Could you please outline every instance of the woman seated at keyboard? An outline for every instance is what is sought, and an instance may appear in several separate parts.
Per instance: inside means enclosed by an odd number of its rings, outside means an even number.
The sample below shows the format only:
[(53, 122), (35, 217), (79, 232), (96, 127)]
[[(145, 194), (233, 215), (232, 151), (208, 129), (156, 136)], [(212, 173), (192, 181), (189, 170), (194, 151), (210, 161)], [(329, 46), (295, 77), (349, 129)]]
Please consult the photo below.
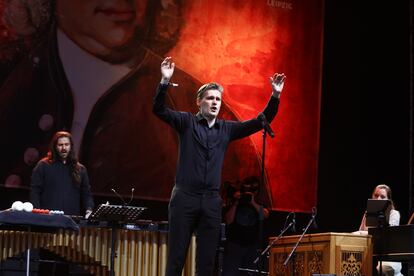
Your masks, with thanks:
[[(390, 207), (387, 212), (390, 212), (387, 214), (386, 212), (385, 216), (388, 221), (385, 222), (390, 226), (398, 226), (400, 223), (400, 213), (395, 208), (392, 198), (392, 193), (390, 187), (384, 184), (379, 184), (381, 185), (376, 186), (372, 194), (372, 199), (385, 200), (390, 200)], [(401, 262), (392, 262), (382, 261), (382, 275), (389, 276), (403, 276), (401, 273)], [(367, 235), (368, 233), (368, 229), (366, 223), (366, 214), (364, 214), (358, 231), (352, 233), (356, 234)], [(380, 271), (379, 264), (377, 266), (377, 271)]]

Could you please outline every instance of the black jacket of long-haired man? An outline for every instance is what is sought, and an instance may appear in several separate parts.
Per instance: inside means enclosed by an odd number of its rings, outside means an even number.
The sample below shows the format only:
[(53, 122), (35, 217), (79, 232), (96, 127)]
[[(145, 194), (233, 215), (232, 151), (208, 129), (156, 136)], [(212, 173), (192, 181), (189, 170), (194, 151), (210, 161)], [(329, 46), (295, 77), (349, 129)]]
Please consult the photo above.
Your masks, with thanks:
[(89, 216), (94, 206), (94, 202), (90, 190), (89, 180), (86, 168), (78, 162), (74, 151), (74, 147), (72, 137), (70, 133), (63, 131), (59, 131), (54, 135), (50, 144), (47, 156), (39, 161), (33, 170), (31, 180), (31, 201), (35, 208), (64, 211), (66, 215), (79, 215), (84, 211), (86, 216)]

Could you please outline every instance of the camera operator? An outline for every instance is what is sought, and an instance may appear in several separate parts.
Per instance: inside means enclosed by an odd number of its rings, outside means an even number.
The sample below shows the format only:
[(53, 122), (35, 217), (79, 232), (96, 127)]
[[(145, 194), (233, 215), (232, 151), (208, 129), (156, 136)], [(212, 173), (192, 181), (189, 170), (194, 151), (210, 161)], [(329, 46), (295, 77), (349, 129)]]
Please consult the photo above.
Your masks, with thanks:
[(239, 270), (239, 268), (257, 269), (256, 265), (253, 263), (258, 255), (259, 246), (259, 230), (260, 220), (269, 217), (269, 210), (263, 206), (258, 198), (259, 186), (260, 180), (256, 177), (252, 176), (246, 178), (240, 183), (233, 185), (228, 185), (226, 193), (226, 203), (224, 215), (226, 226), (226, 236), (227, 240), (224, 255), (223, 276), (243, 275)]

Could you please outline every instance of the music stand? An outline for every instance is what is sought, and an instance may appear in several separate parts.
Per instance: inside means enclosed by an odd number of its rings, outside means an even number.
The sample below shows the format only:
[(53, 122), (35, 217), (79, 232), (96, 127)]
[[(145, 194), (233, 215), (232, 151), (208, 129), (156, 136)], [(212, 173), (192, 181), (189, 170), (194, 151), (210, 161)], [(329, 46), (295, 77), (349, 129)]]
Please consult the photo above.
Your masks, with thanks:
[[(391, 206), (391, 202), (390, 200), (372, 199), (368, 199), (367, 202), (366, 218), (366, 222), (365, 223), (368, 228), (375, 228), (373, 227), (382, 228), (388, 226), (389, 216)], [(379, 272), (381, 276), (382, 274), (382, 260), (380, 260), (379, 263)]]
[(368, 199), (367, 201), (366, 218), (366, 226), (369, 227), (383, 227), (388, 225), (389, 216), (389, 212), (391, 207), (391, 201), (389, 200)]
[(143, 211), (147, 209), (146, 207), (139, 207), (122, 205), (118, 205), (100, 204), (97, 209), (92, 212), (89, 218), (91, 220), (114, 222), (120, 223), (133, 222), (137, 221), (141, 215)]
[(111, 249), (110, 272), (110, 276), (115, 276), (114, 266), (116, 254), (116, 241), (117, 231), (120, 226), (125, 223), (132, 222), (136, 222), (141, 215), (143, 211), (147, 209), (146, 207), (139, 207), (123, 205), (118, 205), (100, 204), (97, 209), (93, 211), (89, 218), (91, 220), (106, 221), (111, 227), (112, 232), (111, 239)]

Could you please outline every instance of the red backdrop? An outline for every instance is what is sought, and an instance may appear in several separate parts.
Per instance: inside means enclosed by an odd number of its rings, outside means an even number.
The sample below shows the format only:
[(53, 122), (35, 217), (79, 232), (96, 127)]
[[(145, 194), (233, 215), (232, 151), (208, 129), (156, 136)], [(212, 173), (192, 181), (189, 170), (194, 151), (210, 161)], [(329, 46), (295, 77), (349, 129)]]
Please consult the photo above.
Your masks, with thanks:
[[(274, 209), (284, 210), (308, 211), (316, 204), (318, 152), (322, 61), (323, 19), (323, 1), (289, 1), (218, 1), (195, 0), (187, 1), (183, 13), (185, 24), (179, 42), (168, 54), (177, 59), (177, 65), (203, 82), (216, 81), (224, 85), (225, 91), (223, 98), (242, 120), (256, 116), (266, 103), (270, 90), (268, 79), (274, 72), (284, 72), (287, 76), (285, 88), (282, 95), (280, 109), (276, 119), (272, 124), (277, 137), (267, 141), (266, 168)], [(262, 145), (261, 132), (250, 137), (260, 154)]]
[[(278, 114), (272, 125), (277, 137), (267, 140), (266, 169), (267, 185), (273, 209), (308, 212), (316, 203), (321, 82), (322, 70), (323, 14), (323, 0), (252, 0), (248, 1), (232, 0), (181, 0), (179, 5), (173, 0), (163, 0), (161, 10), (167, 7), (154, 23), (155, 31), (149, 32), (153, 37), (147, 40), (148, 47), (158, 55), (172, 56), (179, 68), (201, 83), (213, 81), (221, 83), (225, 89), (223, 98), (229, 111), (241, 121), (254, 117), (262, 110), (270, 95), (269, 77), (275, 72), (284, 72), (287, 77)], [(2, 83), (12, 70), (12, 63), (28, 53), (37, 36), (25, 39), (18, 36), (19, 26), (14, 24), (15, 31), (0, 24), (0, 36), (2, 47), (0, 53), (0, 79)], [(14, 149), (19, 141), (11, 138), (5, 141), (12, 144), (3, 146), (11, 157), (2, 157), (1, 181), (27, 185), (28, 178), (17, 176), (20, 172), (28, 174), (37, 159), (45, 153), (46, 147), (27, 143), (21, 146), (22, 153), (28, 145), (39, 150), (39, 155), (21, 165), (9, 164), (14, 154), (20, 163), (22, 154)], [(173, 175), (167, 175), (168, 180), (156, 187), (149, 182), (147, 186), (135, 190), (138, 197), (166, 200), (171, 189)], [(138, 176), (146, 170), (137, 171), (137, 167), (125, 168), (122, 164), (118, 174), (128, 178), (123, 181), (111, 182), (94, 191), (107, 193), (112, 184), (121, 185), (125, 183), (140, 183)], [(147, 83), (151, 94), (159, 78), (153, 66), (136, 76), (143, 84)], [(110, 165), (111, 158), (104, 158), (100, 164), (107, 165), (109, 169), (92, 170), (93, 161), (86, 159), (93, 179), (101, 176), (106, 181), (104, 173), (114, 169)], [(0, 92), (0, 98), (6, 107), (9, 100), (8, 95), (13, 95), (19, 82), (15, 85), (3, 86)], [(262, 141), (261, 132), (249, 137), (256, 150), (257, 160), (260, 160)], [(25, 1), (18, 0), (8, 1), (0, 0), (0, 11), (6, 3), (16, 3), (21, 12), (11, 16), (30, 15), (24, 7)], [(131, 157), (121, 154), (127, 160), (140, 156), (138, 147), (134, 154), (134, 147), (141, 143), (131, 133)], [(247, 170), (241, 161), (230, 170)], [(103, 143), (105, 149), (95, 149), (100, 153), (113, 148), (111, 144)], [(7, 126), (17, 126), (3, 117), (0, 121)], [(166, 165), (173, 173), (174, 161)], [(150, 106), (151, 96), (140, 96), (150, 101), (144, 105)], [(98, 140), (91, 140), (91, 145), (96, 147)], [(162, 122), (154, 121), (154, 127), (158, 130), (158, 124)], [(22, 129), (28, 138), (34, 136)], [(119, 134), (121, 140), (130, 135)], [(44, 137), (36, 143), (48, 141)], [(164, 39), (173, 33), (173, 39)], [(131, 118), (130, 130), (135, 120)], [(26, 20), (21, 20), (21, 24), (28, 24)], [(28, 112), (22, 116), (32, 117)], [(175, 156), (167, 155), (172, 161)], [(129, 144), (119, 140), (121, 145)], [(35, 93), (43, 91), (36, 88)], [(144, 80), (147, 73), (152, 73)], [(19, 177), (6, 178), (10, 175)], [(232, 181), (237, 179), (222, 179)], [(167, 10), (172, 7), (173, 12)]]

